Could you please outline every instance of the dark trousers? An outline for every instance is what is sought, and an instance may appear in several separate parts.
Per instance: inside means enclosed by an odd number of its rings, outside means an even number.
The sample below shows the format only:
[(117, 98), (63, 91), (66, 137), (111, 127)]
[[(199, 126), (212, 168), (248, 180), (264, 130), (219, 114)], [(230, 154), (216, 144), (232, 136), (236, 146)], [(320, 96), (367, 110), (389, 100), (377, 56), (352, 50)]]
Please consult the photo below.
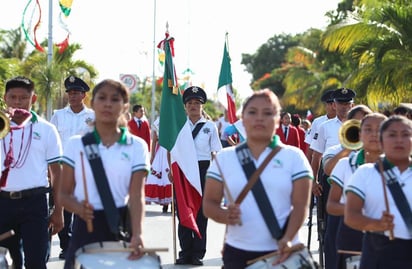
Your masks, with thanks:
[[(362, 252), (362, 244), (364, 233), (361, 231), (355, 230), (347, 226), (344, 222), (344, 218), (342, 216), (339, 221), (339, 224), (336, 239), (336, 245), (338, 250), (349, 251), (353, 251)], [(337, 253), (337, 264), (335, 268), (340, 269), (346, 269), (346, 262), (347, 258), (357, 255), (355, 254), (349, 254)]]
[[(186, 227), (182, 226), (179, 221), (178, 228), (178, 234), (181, 251), (179, 253), (179, 257), (186, 259), (196, 258), (203, 259), (206, 252), (206, 242), (207, 244), (206, 236), (208, 219), (204, 215), (202, 205), (196, 217), (196, 222), (200, 233), (203, 238), (199, 238), (196, 233), (192, 230)], [(206, 173), (210, 163), (209, 161), (199, 161), (199, 168), (201, 185), (202, 189), (202, 194), (204, 189), (205, 179)], [(177, 210), (179, 210), (178, 205), (177, 206)]]
[[(76, 215), (74, 215), (72, 229), (72, 234), (66, 254), (64, 269), (73, 269), (75, 265), (75, 252), (80, 248), (88, 244), (97, 242), (112, 241), (116, 241), (119, 239), (111, 231), (107, 223), (105, 215), (103, 210), (94, 211), (93, 228), (93, 233), (88, 233), (86, 224), (83, 220)], [(124, 216), (127, 207), (119, 208), (119, 212), (120, 216)]]
[(65, 251), (68, 248), (69, 242), (71, 235), (71, 229), (73, 213), (64, 210), (63, 216), (64, 218), (64, 226), (63, 228), (58, 234), (60, 244), (60, 248)]
[(260, 257), (269, 253), (274, 252), (272, 251), (263, 251), (265, 252), (259, 251), (261, 252), (248, 251), (242, 250), (231, 246), (227, 244), (225, 244), (224, 248), (223, 257), (224, 269), (238, 269), (245, 268), (247, 265), (247, 261)]
[(389, 240), (389, 238), (383, 235), (368, 232), (364, 236), (361, 259), (360, 269), (387, 269), (385, 268), (397, 269), (412, 268), (412, 240), (407, 240), (399, 239)]
[(48, 203), (46, 194), (41, 194), (19, 199), (0, 198), (0, 233), (4, 233), (12, 229), (16, 232), (14, 236), (0, 242), (0, 246), (7, 248), (17, 268), (22, 268), (22, 260), (21, 247), (23, 248), (24, 254), (24, 264), (26, 269), (46, 269), (46, 264), (49, 247), (48, 221), (49, 221)]

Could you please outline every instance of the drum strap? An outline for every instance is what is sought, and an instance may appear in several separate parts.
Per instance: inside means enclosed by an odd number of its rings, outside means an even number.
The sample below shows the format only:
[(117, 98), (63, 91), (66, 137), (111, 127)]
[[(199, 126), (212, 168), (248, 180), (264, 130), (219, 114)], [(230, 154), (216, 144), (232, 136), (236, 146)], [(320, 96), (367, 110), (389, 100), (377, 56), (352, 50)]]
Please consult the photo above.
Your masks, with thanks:
[[(245, 142), (236, 146), (236, 150), (237, 156), (246, 176), (248, 180), (247, 184), (239, 196), (241, 196), (244, 191), (247, 193), (251, 189), (253, 194), (261, 213), (270, 232), (273, 238), (279, 240), (283, 236), (283, 232), (279, 225), (271, 204), (266, 192), (260, 179), (260, 175), (270, 160), (279, 152), (281, 148), (280, 146), (276, 146), (266, 158), (258, 169), (255, 167), (250, 150), (249, 149), (246, 142)], [(237, 201), (240, 199), (238, 197)]]
[[(391, 194), (400, 213), (408, 229), (410, 235), (412, 235), (412, 212), (410, 206), (406, 197), (399, 182), (395, 173), (392, 169), (391, 165), (386, 158), (384, 158), (375, 163), (375, 167), (381, 174), (386, 180), (386, 184), (391, 193)], [(383, 171), (380, 171), (379, 164), (380, 161), (382, 161), (383, 165)]]
[(85, 134), (82, 138), (82, 140), (87, 158), (88, 158), (96, 185), (103, 204), (105, 216), (110, 229), (113, 234), (118, 235), (120, 230), (119, 223), (120, 225), (120, 218), (118, 210), (115, 204), (114, 200), (108, 181), (98, 148), (97, 142), (93, 132)]

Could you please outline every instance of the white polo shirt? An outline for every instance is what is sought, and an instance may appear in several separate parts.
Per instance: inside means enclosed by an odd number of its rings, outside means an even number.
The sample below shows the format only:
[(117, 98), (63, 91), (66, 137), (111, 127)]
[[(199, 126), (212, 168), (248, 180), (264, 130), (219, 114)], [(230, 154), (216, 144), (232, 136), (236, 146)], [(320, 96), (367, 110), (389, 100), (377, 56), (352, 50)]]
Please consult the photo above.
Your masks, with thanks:
[(328, 118), (326, 114), (325, 114), (314, 119), (311, 125), (311, 127), (307, 133), (305, 137), (305, 143), (310, 145), (312, 141), (314, 136), (317, 134), (320, 124), (321, 124), (329, 119)]
[(360, 165), (364, 164), (364, 150), (356, 152), (351, 152), (350, 156), (340, 159), (334, 167), (328, 180), (329, 184), (331, 181), (341, 188), (342, 194), (340, 200), (341, 205), (346, 203), (346, 196), (344, 190), (353, 174), (354, 170), (356, 170)]
[(322, 153), (329, 147), (340, 143), (338, 135), (340, 127), (341, 127), (342, 123), (337, 117), (333, 118), (324, 122), (319, 126), (319, 130), (316, 137), (315, 135), (310, 146), (311, 149), (317, 152)]
[[(124, 128), (122, 128), (122, 135), (118, 142), (108, 148), (104, 146), (98, 140), (98, 147), (115, 203), (117, 207), (121, 207), (126, 206), (128, 198), (131, 177), (134, 172), (141, 171), (149, 171), (150, 167), (150, 158), (147, 146), (144, 140), (138, 137), (132, 135)], [(96, 186), (95, 181), (89, 162), (85, 153), (80, 134), (70, 138), (64, 151), (62, 161), (74, 169), (75, 183), (74, 195), (79, 201), (83, 201), (85, 198), (83, 183), (82, 166), (80, 152), (83, 152), (83, 155), (89, 203), (92, 204), (95, 210), (102, 210), (103, 206)]]
[[(6, 186), (0, 189), (4, 191), (19, 191), (39, 187), (45, 187), (49, 186), (48, 175), (48, 165), (54, 163), (59, 162), (62, 154), (62, 147), (60, 138), (54, 125), (32, 112), (32, 119), (21, 129), (14, 130), (6, 135), (7, 136), (0, 140), (1, 156), (6, 156), (9, 149), (9, 143), (12, 135), (13, 142), (14, 160), (20, 162), (22, 166), (11, 168), (9, 172)], [(1, 162), (1, 171), (5, 170), (4, 162)], [(11, 126), (16, 126), (15, 122), (11, 122)]]
[(193, 131), (198, 123), (205, 122), (205, 123), (200, 130), (197, 136), (195, 137), (194, 142), (198, 161), (211, 160), (211, 153), (220, 151), (222, 148), (216, 125), (211, 121), (207, 120), (202, 116), (194, 125), (189, 118), (187, 120), (189, 124), (191, 131)]
[[(375, 163), (368, 163), (359, 167), (352, 176), (345, 190), (346, 193), (351, 192), (358, 196), (364, 201), (363, 210), (363, 214), (368, 217), (374, 219), (380, 219), (384, 210), (386, 209), (385, 205), (383, 187), (381, 176), (377, 169), (374, 167)], [(386, 187), (390, 213), (394, 215), (394, 237), (404, 239), (412, 239), (412, 237), (409, 233), (405, 223), (397, 207), (390, 191), (388, 187)], [(404, 193), (409, 204), (412, 205), (412, 167), (409, 167), (408, 169), (401, 173), (397, 167), (394, 167), (393, 170), (396, 175), (398, 181), (403, 185), (402, 190)], [(385, 235), (389, 237), (389, 232), (385, 230)]]
[(93, 110), (84, 106), (83, 110), (78, 113), (74, 113), (70, 107), (70, 106), (57, 110), (55, 110), (50, 122), (56, 126), (59, 134), (64, 145), (72, 135), (82, 135), (93, 130), (93, 126), (95, 115)]
[[(280, 227), (283, 227), (292, 209), (291, 198), (294, 180), (299, 180), (305, 177), (313, 178), (311, 167), (306, 157), (300, 149), (292, 146), (281, 144), (282, 148), (266, 167), (260, 177), (276, 216)], [(250, 190), (246, 197), (240, 205), (242, 225), (228, 225), (226, 237), (226, 242), (234, 247), (250, 251), (269, 251), (278, 249), (277, 242), (272, 237), (261, 214), (252, 192)], [(233, 199), (236, 199), (248, 181), (235, 151), (236, 147), (228, 147), (219, 152), (216, 157), (224, 176), (225, 181)], [(218, 169), (215, 161), (213, 161), (206, 175), (207, 180), (215, 180), (222, 181), (222, 177)], [(272, 151), (268, 146), (256, 161), (252, 156), (252, 158), (256, 167), (259, 167), (268, 154)], [(292, 239), (293, 245), (301, 242), (298, 234)], [(225, 189), (225, 196), (228, 200), (227, 194)]]

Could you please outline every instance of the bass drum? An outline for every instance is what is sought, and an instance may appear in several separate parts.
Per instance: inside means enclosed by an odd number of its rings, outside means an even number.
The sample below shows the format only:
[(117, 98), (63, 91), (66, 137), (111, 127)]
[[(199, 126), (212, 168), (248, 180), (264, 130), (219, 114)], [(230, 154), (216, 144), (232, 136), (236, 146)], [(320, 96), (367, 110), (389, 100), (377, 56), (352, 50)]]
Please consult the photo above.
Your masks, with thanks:
[(75, 269), (86, 269), (123, 268), (132, 269), (136, 268), (141, 269), (157, 269), (161, 268), (160, 257), (155, 254), (146, 254), (137, 260), (128, 260), (129, 252), (124, 242), (108, 242), (100, 242), (89, 244), (76, 251), (75, 258)]

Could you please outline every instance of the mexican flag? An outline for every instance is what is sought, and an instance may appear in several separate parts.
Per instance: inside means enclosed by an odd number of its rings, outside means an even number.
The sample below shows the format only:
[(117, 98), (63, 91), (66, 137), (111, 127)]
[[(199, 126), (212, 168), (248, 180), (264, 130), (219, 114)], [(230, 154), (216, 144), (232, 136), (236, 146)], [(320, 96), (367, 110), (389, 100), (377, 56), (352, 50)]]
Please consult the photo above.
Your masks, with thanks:
[(218, 88), (218, 92), (219, 100), (225, 108), (227, 112), (228, 119), (231, 124), (237, 121), (236, 114), (236, 109), (235, 100), (232, 88), (232, 76), (231, 69), (230, 58), (227, 47), (227, 32), (226, 37), (224, 48), (223, 56), (220, 73), (219, 77)]
[(200, 182), (200, 177), (195, 147), (190, 127), (187, 118), (182, 100), (182, 96), (178, 87), (175, 70), (173, 62), (174, 50), (173, 45), (174, 39), (166, 32), (166, 38), (159, 43), (158, 47), (164, 49), (165, 53), (165, 64), (160, 111), (159, 134), (159, 144), (165, 148), (170, 152), (171, 162), (171, 166), (174, 182), (175, 197), (177, 201), (179, 218), (180, 224), (193, 230), (201, 238), (196, 222), (196, 217), (201, 205), (202, 199), (202, 194)]

